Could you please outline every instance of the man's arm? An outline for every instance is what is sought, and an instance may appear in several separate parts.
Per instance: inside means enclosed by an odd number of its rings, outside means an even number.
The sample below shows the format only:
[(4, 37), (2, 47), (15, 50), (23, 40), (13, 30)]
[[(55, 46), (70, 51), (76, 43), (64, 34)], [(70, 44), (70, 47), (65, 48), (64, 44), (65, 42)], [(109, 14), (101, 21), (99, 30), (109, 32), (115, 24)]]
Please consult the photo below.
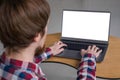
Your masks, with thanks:
[(56, 55), (60, 53), (64, 50), (63, 46), (68, 46), (60, 41), (59, 41), (57, 42), (52, 46), (48, 48), (47, 48), (45, 52), (39, 56), (35, 57), (35, 60), (33, 60), (37, 63), (38, 63), (45, 60), (46, 59), (47, 59), (52, 56)]
[(51, 53), (51, 49), (50, 48), (46, 48), (45, 52), (40, 55), (35, 57), (34, 60), (35, 63), (39, 63), (51, 57), (52, 56), (54, 55)]
[(91, 54), (85, 54), (82, 59), (81, 64), (80, 62), (77, 74), (78, 75), (77, 80), (95, 80), (96, 78), (95, 74), (96, 70), (96, 64), (95, 55)]
[(83, 49), (81, 51), (82, 59), (81, 60), (81, 64), (80, 62), (77, 74), (78, 75), (77, 80), (96, 80), (96, 74), (95, 76), (96, 68), (96, 59), (102, 51), (103, 50), (101, 50), (97, 47), (95, 46), (97, 45), (92, 45), (94, 46), (88, 46), (88, 49), (87, 50)]

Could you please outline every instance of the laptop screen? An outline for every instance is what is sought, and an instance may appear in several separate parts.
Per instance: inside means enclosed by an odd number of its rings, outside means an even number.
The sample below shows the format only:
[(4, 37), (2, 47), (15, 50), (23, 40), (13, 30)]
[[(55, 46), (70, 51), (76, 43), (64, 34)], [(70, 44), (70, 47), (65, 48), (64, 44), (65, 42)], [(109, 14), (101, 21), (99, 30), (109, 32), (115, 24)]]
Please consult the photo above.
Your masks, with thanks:
[(87, 39), (93, 40), (108, 41), (109, 31), (110, 14), (109, 12), (98, 12), (82, 11), (63, 11), (63, 15), (62, 30), (62, 37), (74, 38)]

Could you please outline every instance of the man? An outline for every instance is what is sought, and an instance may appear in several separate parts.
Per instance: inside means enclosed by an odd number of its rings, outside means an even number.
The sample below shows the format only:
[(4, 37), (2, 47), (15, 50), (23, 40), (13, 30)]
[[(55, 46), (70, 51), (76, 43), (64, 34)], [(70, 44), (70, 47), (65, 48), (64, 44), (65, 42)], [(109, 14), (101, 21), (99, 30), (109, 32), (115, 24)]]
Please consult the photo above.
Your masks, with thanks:
[[(47, 0), (0, 0), (0, 39), (3, 44), (5, 48), (5, 50), (1, 56), (0, 59), (0, 80), (47, 80), (44, 76), (44, 74), (38, 64), (39, 63), (46, 59), (50, 57), (58, 54), (64, 50), (63, 46), (68, 46), (60, 41), (59, 41), (52, 46), (46, 49), (44, 49), (44, 43), (46, 38), (47, 30), (47, 24), (50, 14), (50, 9), (49, 4), (45, 1)], [(82, 49), (82, 61), (79, 66), (80, 66), (78, 70), (78, 76), (77, 80), (91, 80), (95, 79), (95, 63), (96, 65), (95, 58), (101, 53), (101, 49), (100, 51), (99, 48), (94, 45), (95, 46), (89, 46), (87, 50)]]

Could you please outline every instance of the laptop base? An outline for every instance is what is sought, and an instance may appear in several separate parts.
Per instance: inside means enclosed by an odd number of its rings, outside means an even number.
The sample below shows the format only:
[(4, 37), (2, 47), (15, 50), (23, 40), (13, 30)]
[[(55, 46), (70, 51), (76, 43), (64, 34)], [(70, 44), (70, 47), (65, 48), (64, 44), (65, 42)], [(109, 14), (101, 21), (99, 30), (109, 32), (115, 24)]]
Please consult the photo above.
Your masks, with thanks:
[(63, 52), (55, 56), (68, 58), (74, 59), (76, 59), (80, 60), (81, 58), (80, 51), (72, 50), (65, 49)]
[[(80, 51), (73, 50), (65, 49), (63, 52), (57, 55), (56, 56), (56, 57), (60, 57), (72, 59), (81, 60), (82, 56), (81, 57)], [(105, 54), (106, 50), (102, 52), (98, 57), (97, 59), (96, 57), (96, 62), (99, 63), (103, 61)]]

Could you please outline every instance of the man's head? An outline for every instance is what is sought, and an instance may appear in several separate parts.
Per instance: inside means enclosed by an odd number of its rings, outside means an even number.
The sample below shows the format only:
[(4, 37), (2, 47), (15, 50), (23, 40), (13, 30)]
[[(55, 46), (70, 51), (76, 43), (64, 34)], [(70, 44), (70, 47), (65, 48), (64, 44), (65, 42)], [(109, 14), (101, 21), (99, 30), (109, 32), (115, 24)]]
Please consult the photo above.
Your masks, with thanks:
[(46, 30), (46, 26), (50, 13), (50, 9), (48, 3), (47, 4), (46, 0), (0, 0), (0, 39), (4, 46), (12, 50), (13, 51), (17, 51), (21, 49), (23, 49), (27, 47), (33, 42), (34, 42), (35, 37), (39, 35), (39, 33), (41, 37), (44, 37), (45, 33), (46, 33), (45, 28)]

